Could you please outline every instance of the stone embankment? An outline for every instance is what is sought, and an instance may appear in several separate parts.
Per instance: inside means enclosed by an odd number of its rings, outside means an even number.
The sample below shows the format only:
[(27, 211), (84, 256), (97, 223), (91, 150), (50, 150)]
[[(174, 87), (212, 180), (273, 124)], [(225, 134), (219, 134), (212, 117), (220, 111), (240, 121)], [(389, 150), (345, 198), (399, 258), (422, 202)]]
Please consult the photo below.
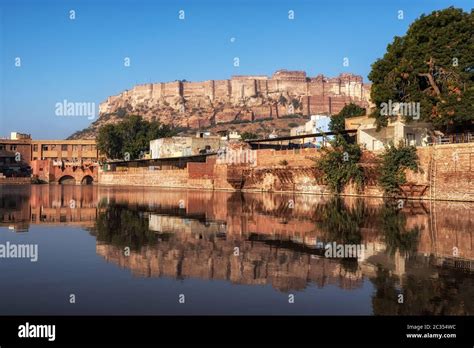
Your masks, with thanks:
[[(99, 185), (125, 185), (167, 187), (172, 188), (244, 191), (289, 192), (324, 194), (330, 193), (321, 176), (315, 168), (314, 159), (321, 155), (317, 149), (266, 150), (255, 150), (253, 164), (235, 164), (223, 163), (216, 158), (208, 157), (206, 163), (188, 163), (184, 169), (162, 170), (151, 170), (147, 167), (143, 168), (130, 168), (126, 171), (99, 172)], [(407, 171), (407, 183), (403, 188), (405, 198), (445, 200), (474, 201), (474, 144), (453, 144), (417, 148), (420, 164), (420, 172)], [(383, 196), (383, 191), (377, 184), (376, 153), (365, 152), (362, 159), (362, 164), (366, 173), (367, 182), (363, 192), (359, 193), (351, 186), (346, 187), (344, 195)]]

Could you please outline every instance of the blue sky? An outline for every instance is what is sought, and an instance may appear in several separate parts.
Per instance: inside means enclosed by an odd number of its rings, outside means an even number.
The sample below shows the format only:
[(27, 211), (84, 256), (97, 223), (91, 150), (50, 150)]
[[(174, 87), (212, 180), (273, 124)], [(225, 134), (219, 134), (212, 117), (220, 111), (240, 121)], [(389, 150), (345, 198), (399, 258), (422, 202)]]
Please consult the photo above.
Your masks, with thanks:
[[(59, 117), (55, 115), (55, 105), (65, 99), (72, 102), (94, 102), (96, 106), (110, 95), (114, 95), (139, 83), (171, 81), (181, 79), (192, 81), (215, 79), (225, 79), (237, 74), (271, 74), (280, 68), (304, 70), (311, 76), (322, 73), (328, 76), (335, 76), (342, 72), (351, 72), (362, 75), (366, 82), (372, 61), (384, 54), (387, 45), (395, 35), (403, 35), (411, 22), (422, 14), (451, 6), (463, 8), (467, 11), (472, 8), (472, 1), (418, 0), (356, 0), (154, 0), (0, 0), (0, 136), (6, 136), (12, 131), (31, 133), (34, 138), (64, 138), (92, 122), (86, 117)], [(240, 57), (240, 67), (233, 67), (233, 57)], [(178, 19), (180, 9), (185, 11), (185, 20)], [(294, 20), (287, 19), (289, 10), (294, 10)], [(130, 67), (123, 66), (125, 57), (130, 57)], [(75, 10), (76, 20), (69, 19), (70, 10)], [(15, 57), (21, 58), (21, 67), (15, 67)], [(349, 57), (349, 67), (343, 66), (343, 57)], [(403, 10), (404, 20), (397, 19), (399, 9)]]

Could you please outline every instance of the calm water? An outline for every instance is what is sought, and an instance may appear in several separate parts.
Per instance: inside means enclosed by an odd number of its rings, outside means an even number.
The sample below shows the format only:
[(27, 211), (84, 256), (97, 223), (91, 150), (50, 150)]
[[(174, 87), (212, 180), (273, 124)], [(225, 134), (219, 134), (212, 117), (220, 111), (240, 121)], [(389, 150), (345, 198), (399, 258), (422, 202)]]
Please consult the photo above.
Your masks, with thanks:
[[(162, 190), (147, 188), (81, 186), (0, 186), (0, 245), (34, 244), (38, 246), (38, 262), (23, 258), (0, 258), (0, 314), (26, 315), (31, 314), (223, 314), (390, 315), (395, 314), (474, 315), (474, 205), (467, 203), (432, 203), (406, 202), (400, 210), (398, 204), (375, 199), (338, 199), (327, 196), (263, 194)], [(323, 246), (333, 243), (363, 245), (365, 253), (358, 258), (325, 258)], [(75, 295), (75, 304), (70, 303), (71, 294)]]

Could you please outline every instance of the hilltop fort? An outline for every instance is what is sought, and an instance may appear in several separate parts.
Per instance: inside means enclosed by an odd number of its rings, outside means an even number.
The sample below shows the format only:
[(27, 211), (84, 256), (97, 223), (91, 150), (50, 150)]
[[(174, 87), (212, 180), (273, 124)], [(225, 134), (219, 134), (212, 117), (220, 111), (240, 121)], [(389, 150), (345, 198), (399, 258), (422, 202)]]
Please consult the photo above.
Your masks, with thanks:
[(367, 108), (370, 104), (370, 84), (364, 84), (361, 76), (345, 73), (333, 78), (322, 76), (308, 77), (304, 71), (278, 70), (271, 77), (258, 75), (250, 76), (234, 76), (226, 80), (211, 80), (200, 82), (177, 81), (162, 83), (152, 83), (138, 85), (115, 96), (111, 96), (99, 106), (99, 118), (88, 128), (74, 134), (71, 138), (86, 138), (95, 136), (98, 128), (105, 123), (116, 122), (126, 114), (138, 114), (149, 120), (155, 120), (178, 127), (192, 129), (212, 127), (221, 124), (254, 122), (281, 118), (289, 115), (336, 114), (347, 104), (351, 102)]

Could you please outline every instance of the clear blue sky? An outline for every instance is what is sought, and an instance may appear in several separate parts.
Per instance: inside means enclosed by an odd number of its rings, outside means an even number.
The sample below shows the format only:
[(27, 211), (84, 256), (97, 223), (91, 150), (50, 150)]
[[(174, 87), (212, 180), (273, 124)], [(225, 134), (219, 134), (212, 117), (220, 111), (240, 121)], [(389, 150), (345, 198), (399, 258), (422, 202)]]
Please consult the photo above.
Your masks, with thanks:
[[(213, 79), (225, 79), (235, 74), (270, 74), (281, 68), (304, 70), (311, 76), (321, 73), (332, 77), (344, 71), (363, 75), (365, 82), (372, 62), (383, 54), (387, 45), (395, 35), (403, 35), (411, 22), (422, 14), (451, 6), (463, 8), (467, 11), (472, 8), (472, 1), (418, 0), (351, 0), (154, 0), (0, 0), (0, 136), (6, 136), (12, 131), (30, 132), (34, 138), (64, 138), (92, 122), (85, 117), (59, 117), (55, 115), (55, 104), (64, 100), (75, 102), (95, 102), (96, 106), (110, 95), (114, 95), (139, 83), (172, 81), (178, 79), (194, 81)], [(69, 20), (69, 10), (76, 10), (76, 20)], [(233, 57), (240, 57), (240, 67), (233, 67)], [(131, 67), (124, 67), (124, 57), (131, 58)], [(294, 10), (295, 20), (288, 20), (288, 10)], [(179, 20), (179, 10), (185, 10), (185, 20)], [(15, 57), (21, 57), (21, 67), (15, 67)], [(399, 9), (404, 11), (404, 20), (397, 19)], [(349, 58), (349, 67), (342, 66), (344, 56)]]

